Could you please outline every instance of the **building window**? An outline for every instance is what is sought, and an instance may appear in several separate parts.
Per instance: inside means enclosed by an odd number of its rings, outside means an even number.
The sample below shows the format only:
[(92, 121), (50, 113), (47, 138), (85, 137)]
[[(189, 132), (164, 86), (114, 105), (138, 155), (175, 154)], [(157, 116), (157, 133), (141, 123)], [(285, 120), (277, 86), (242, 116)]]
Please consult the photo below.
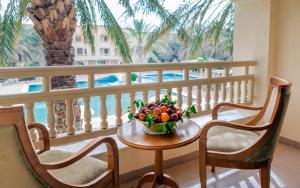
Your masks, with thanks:
[(110, 54), (110, 49), (106, 48), (100, 48), (100, 55), (105, 56), (109, 56)]
[(108, 42), (108, 36), (106, 35), (101, 35), (100, 38), (100, 42), (104, 42), (104, 43)]
[(82, 56), (83, 54), (83, 48), (77, 48), (77, 54), (78, 56)]
[(106, 60), (100, 60), (95, 63), (99, 65), (102, 64), (106, 64)]
[(91, 49), (91, 55), (94, 56), (95, 56), (95, 49)]
[(75, 61), (75, 65), (83, 65), (85, 64), (81, 61)]
[(84, 53), (86, 57), (87, 55), (87, 49), (84, 49)]
[(75, 38), (76, 43), (77, 42), (81, 42), (81, 36), (80, 35), (76, 35)]

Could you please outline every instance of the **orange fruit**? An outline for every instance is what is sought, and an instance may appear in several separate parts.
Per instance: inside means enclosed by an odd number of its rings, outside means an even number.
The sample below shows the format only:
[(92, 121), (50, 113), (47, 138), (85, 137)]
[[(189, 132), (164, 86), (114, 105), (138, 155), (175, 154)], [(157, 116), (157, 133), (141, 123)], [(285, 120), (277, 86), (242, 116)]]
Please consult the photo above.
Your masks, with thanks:
[(162, 106), (160, 107), (161, 113), (166, 113), (168, 111), (168, 107), (166, 106)]
[(162, 122), (166, 122), (170, 120), (170, 115), (169, 114), (164, 112), (165, 113), (161, 113), (161, 120)]

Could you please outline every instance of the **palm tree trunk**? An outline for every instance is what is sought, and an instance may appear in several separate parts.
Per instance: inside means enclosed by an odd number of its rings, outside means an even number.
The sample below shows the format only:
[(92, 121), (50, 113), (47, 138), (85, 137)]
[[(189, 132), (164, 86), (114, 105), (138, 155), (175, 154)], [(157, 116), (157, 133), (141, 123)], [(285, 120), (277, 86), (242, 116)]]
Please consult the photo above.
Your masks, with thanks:
[[(45, 1), (39, 0), (31, 0), (31, 6), (28, 10), (28, 14), (30, 18), (34, 24), (34, 28), (41, 37), (43, 41), (44, 53), (47, 66), (56, 66), (73, 65), (74, 61), (74, 50), (72, 46), (72, 38), (76, 28), (77, 19), (76, 16), (76, 8), (73, 0), (49, 0)], [(66, 106), (63, 100), (57, 100), (55, 102), (56, 124), (58, 133), (66, 132), (66, 121), (65, 114)], [(76, 87), (76, 79), (74, 75), (70, 75), (66, 76), (56, 76), (51, 78), (51, 89), (63, 89)], [(77, 111), (80, 110), (79, 105), (76, 99), (74, 103), (76, 113), (73, 114), (81, 114)], [(78, 116), (74, 119), (78, 120)]]

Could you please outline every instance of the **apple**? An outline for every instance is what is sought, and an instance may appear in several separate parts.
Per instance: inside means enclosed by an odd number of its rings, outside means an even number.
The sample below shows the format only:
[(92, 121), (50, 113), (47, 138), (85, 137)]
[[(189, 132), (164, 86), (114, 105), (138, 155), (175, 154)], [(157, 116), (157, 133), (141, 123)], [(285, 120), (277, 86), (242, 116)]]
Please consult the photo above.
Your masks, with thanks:
[(146, 119), (146, 115), (143, 113), (139, 113), (139, 119), (143, 121)]
[(159, 108), (154, 108), (153, 111), (154, 114), (159, 116), (161, 113), (161, 109)]

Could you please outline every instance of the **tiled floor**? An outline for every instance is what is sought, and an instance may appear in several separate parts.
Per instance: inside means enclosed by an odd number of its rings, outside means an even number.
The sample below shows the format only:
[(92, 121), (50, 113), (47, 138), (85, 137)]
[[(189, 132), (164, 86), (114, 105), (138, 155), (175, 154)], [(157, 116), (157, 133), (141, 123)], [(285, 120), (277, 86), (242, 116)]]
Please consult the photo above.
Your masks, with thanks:
[[(300, 150), (281, 144), (279, 144), (276, 151), (272, 165), (271, 182), (271, 188), (300, 188)], [(207, 168), (208, 180), (207, 179), (208, 188), (260, 188), (260, 183), (259, 178), (257, 170), (242, 170), (232, 169), (216, 168), (216, 173), (214, 174), (210, 173), (210, 168)], [(198, 170), (198, 160), (193, 160), (182, 164), (165, 170), (167, 171), (165, 172), (174, 177), (179, 184), (183, 188), (196, 188), (200, 187), (199, 177)], [(137, 184), (137, 180), (135, 180), (130, 182), (122, 184), (120, 188), (135, 188)], [(149, 184), (145, 184), (145, 188), (152, 186)], [(160, 187), (166, 187), (165, 185)]]

